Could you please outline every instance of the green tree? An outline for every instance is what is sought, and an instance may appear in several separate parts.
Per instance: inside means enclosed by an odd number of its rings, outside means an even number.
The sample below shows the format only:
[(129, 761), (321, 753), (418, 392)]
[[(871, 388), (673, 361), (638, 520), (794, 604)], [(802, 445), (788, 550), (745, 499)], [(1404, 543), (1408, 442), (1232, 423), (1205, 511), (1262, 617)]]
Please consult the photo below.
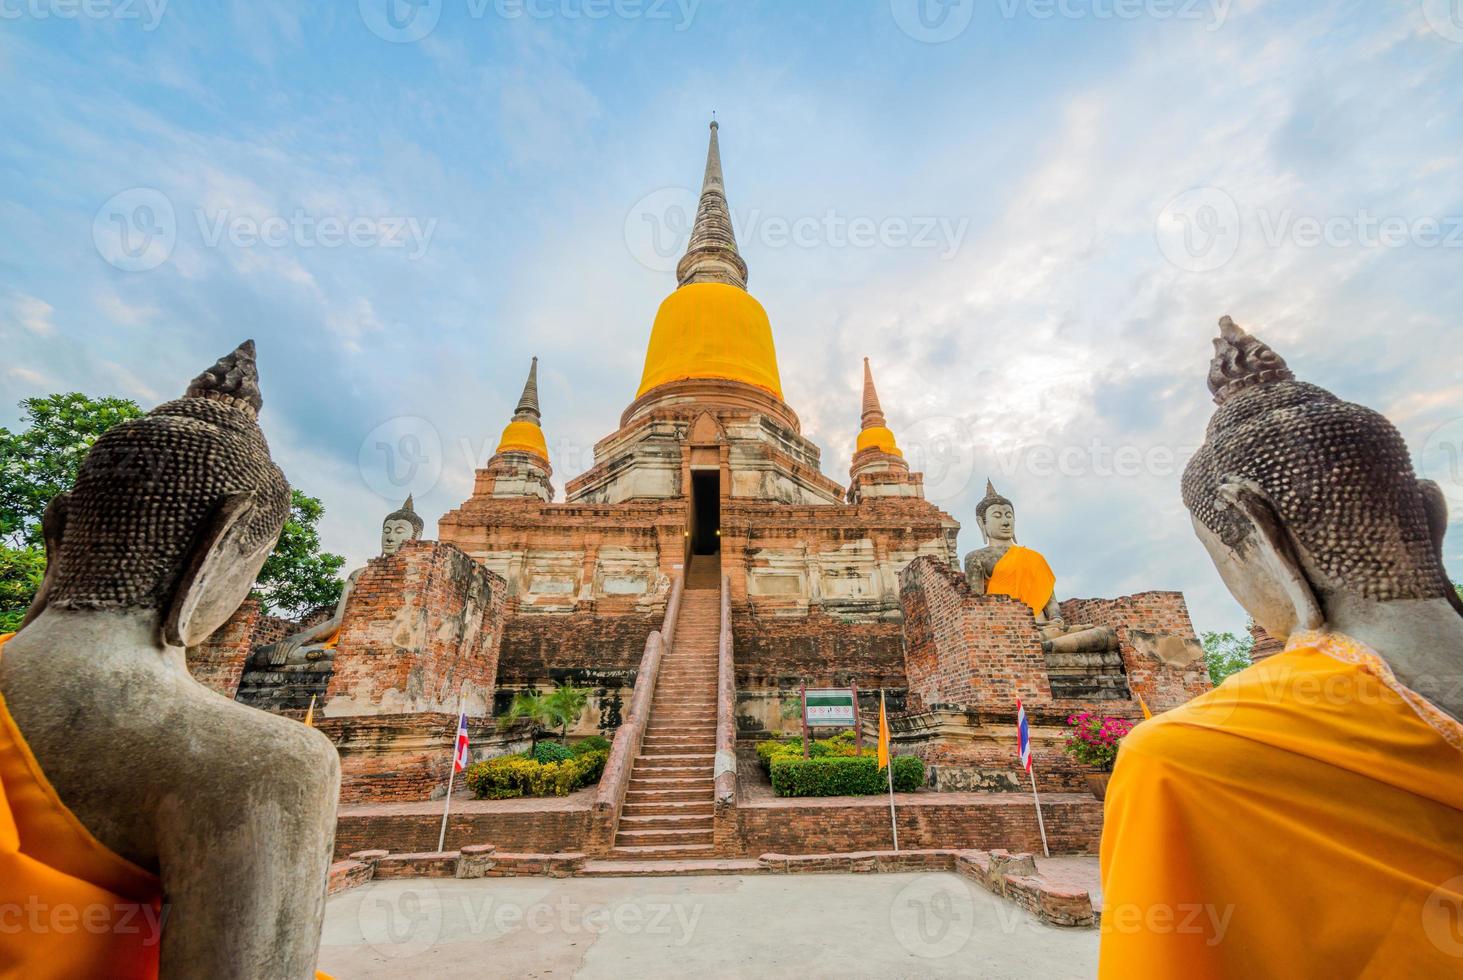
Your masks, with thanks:
[[(74, 392), (25, 399), (20, 403), (25, 428), (17, 434), (0, 427), (0, 633), (16, 628), (38, 589), (45, 566), (39, 522), (50, 500), (74, 486), (80, 463), (99, 436), (116, 424), (145, 414), (134, 401), (118, 398), (93, 398)], [(255, 593), (270, 611), (295, 616), (322, 605), (334, 605), (339, 599), (344, 584), (337, 576), (345, 558), (321, 551), (317, 525), (325, 509), (319, 500), (293, 490), (291, 511), (278, 545), (261, 571)]]
[(275, 549), (263, 566), (256, 583), (255, 594), (268, 613), (297, 617), (321, 606), (334, 606), (340, 598), (345, 583), (338, 576), (345, 561), (343, 556), (322, 551), (317, 525), (324, 512), (322, 501), (292, 489), (290, 513)]
[(590, 689), (565, 684), (557, 686), (551, 693), (520, 692), (515, 695), (506, 716), (510, 720), (526, 718), (534, 722), (535, 730), (532, 736), (532, 744), (536, 747), (539, 737), (539, 728), (550, 729), (558, 728), (561, 741), (567, 740), (567, 727), (579, 719), (588, 701)]
[(1251, 653), (1254, 641), (1250, 635), (1239, 637), (1230, 632), (1204, 632), (1201, 637), (1212, 683), (1217, 686), (1228, 676), (1251, 665)]
[(45, 567), (44, 549), (36, 546), (13, 548), (0, 543), (0, 634), (17, 631), (41, 582)]
[(24, 399), (19, 404), (24, 413), (25, 429), (17, 435), (0, 427), (0, 534), (12, 548), (41, 544), (40, 518), (51, 499), (73, 487), (81, 461), (100, 435), (120, 422), (142, 416), (142, 409), (132, 400), (117, 398), (93, 399), (77, 392)]
[(1463, 599), (1463, 583), (1454, 583), (1454, 587), (1460, 599)]

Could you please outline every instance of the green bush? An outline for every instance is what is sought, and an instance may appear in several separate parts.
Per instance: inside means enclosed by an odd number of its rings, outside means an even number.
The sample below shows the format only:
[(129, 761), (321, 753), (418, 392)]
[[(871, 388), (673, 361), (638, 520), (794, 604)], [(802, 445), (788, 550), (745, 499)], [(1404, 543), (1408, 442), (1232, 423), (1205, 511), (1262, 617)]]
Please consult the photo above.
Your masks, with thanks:
[(478, 798), (501, 799), (523, 796), (567, 795), (575, 789), (596, 781), (601, 775), (608, 756), (606, 751), (598, 750), (554, 761), (541, 762), (524, 755), (501, 756), (469, 767), (464, 774), (464, 780)]
[(574, 753), (569, 747), (557, 742), (541, 742), (534, 747), (530, 756), (535, 762), (544, 763), (558, 762), (575, 757)]
[[(773, 759), (783, 757), (802, 758), (803, 747), (801, 738), (792, 737), (764, 741), (757, 744), (756, 751), (764, 770), (770, 775)], [(839, 757), (855, 757), (855, 740), (853, 731), (846, 731), (827, 739), (813, 740), (809, 746), (809, 757), (814, 758)], [(872, 756), (876, 751), (876, 746), (867, 743), (863, 748), (863, 755)]]
[[(886, 792), (888, 776), (871, 753), (860, 756), (826, 755), (805, 760), (800, 756), (783, 753), (771, 756), (770, 767), (773, 787), (775, 795), (787, 797), (870, 795)], [(924, 781), (924, 768), (921, 760), (912, 756), (899, 756), (892, 760), (894, 788), (900, 792), (912, 792), (921, 787)]]
[(592, 752), (601, 751), (608, 752), (612, 746), (610, 740), (598, 735), (593, 735), (582, 739), (571, 747), (573, 754), (577, 756)]

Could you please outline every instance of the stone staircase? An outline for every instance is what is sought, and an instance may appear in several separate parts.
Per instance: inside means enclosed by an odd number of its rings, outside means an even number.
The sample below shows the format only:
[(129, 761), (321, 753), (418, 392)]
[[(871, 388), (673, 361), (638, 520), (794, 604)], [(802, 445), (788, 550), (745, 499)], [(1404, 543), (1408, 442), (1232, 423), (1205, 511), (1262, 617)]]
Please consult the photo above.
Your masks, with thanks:
[(715, 586), (688, 586), (684, 592), (673, 645), (663, 655), (641, 749), (632, 766), (611, 857), (618, 860), (700, 859), (713, 856), (713, 784), (717, 715), (717, 665), (720, 613), (719, 575), (698, 577), (697, 581), (715, 580)]

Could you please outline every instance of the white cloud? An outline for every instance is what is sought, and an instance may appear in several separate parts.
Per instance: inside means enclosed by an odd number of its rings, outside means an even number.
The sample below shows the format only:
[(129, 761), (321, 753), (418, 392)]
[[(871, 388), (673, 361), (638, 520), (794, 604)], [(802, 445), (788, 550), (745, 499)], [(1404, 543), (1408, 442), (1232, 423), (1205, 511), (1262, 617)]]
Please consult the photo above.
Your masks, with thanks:
[(55, 327), (52, 317), (55, 311), (51, 304), (40, 298), (17, 292), (11, 295), (11, 317), (16, 324), (33, 334), (40, 336), (48, 336), (54, 333)]

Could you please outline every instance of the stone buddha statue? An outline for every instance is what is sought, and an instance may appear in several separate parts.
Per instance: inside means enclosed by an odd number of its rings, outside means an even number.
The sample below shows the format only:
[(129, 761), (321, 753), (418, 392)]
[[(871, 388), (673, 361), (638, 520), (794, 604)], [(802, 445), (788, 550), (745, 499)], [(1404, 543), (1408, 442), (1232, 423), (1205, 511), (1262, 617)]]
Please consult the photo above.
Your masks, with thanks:
[[(366, 568), (362, 567), (355, 570), (349, 575), (333, 614), (322, 622), (302, 630), (278, 642), (260, 647), (251, 658), (250, 666), (262, 670), (286, 668), (310, 671), (326, 671), (331, 668), (345, 610), (357, 581)], [(414, 511), (413, 498), (408, 496), (401, 508), (387, 515), (383, 521), (381, 535), (381, 557), (393, 556), (405, 543), (419, 539), (424, 529), (424, 520)]]
[[(261, 404), (252, 342), (247, 342), (194, 380), (183, 397), (106, 431), (82, 460), (74, 487), (51, 502), (42, 519), (48, 567), (22, 628), (0, 650), (0, 807), (19, 827), (20, 860), (0, 842), (0, 904), (28, 897), (59, 908), (86, 894), (86, 928), (0, 934), (0, 960), (18, 975), (113, 975), (310, 977), (318, 952), (339, 785), (338, 753), (320, 732), (221, 697), (189, 676), (184, 650), (215, 632), (242, 603), (278, 538), (289, 509), (289, 485), (273, 461), (256, 417)], [(128, 902), (149, 909), (165, 901), (160, 943), (132, 942), (120, 929), (94, 928), (91, 910)], [(138, 915), (131, 931), (146, 938), (146, 915)]]
[(1327, 390), (1297, 380), (1280, 355), (1225, 317), (1221, 321), (1208, 381), (1218, 407), (1209, 424), (1204, 444), (1186, 467), (1182, 492), (1197, 534), (1233, 595), (1267, 633), (1280, 640), (1302, 632), (1338, 632), (1363, 643), (1383, 656), (1401, 682), (1456, 719), (1463, 719), (1463, 692), (1439, 679), (1456, 677), (1463, 643), (1463, 606), (1443, 566), (1443, 539), (1448, 524), (1446, 500), (1437, 483), (1416, 478), (1404, 439), (1384, 416), (1363, 406), (1342, 401)]
[(999, 494), (988, 479), (986, 495), (976, 507), (977, 523), (985, 541), (985, 547), (971, 552), (965, 558), (965, 575), (973, 592), (1006, 595), (1021, 601), (1030, 607), (1043, 640), (1043, 651), (1049, 654), (1075, 655), (1095, 667), (1102, 661), (1101, 656), (1082, 659), (1079, 655), (1117, 653), (1118, 645), (1116, 633), (1109, 628), (1089, 625), (1069, 625), (1064, 622), (1054, 591), (1055, 576), (1041, 553), (1016, 544), (1014, 504)]

